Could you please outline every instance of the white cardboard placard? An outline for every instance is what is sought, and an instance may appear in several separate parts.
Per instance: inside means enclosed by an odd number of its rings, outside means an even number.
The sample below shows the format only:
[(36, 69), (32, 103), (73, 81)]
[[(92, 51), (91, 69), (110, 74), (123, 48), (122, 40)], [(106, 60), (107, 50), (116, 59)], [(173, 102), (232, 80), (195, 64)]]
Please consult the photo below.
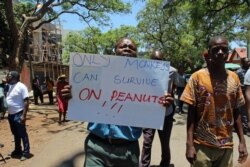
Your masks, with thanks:
[(162, 129), (164, 121), (165, 109), (159, 102), (160, 99), (164, 97), (164, 91), (167, 90), (169, 74), (170, 63), (166, 61), (162, 61), (116, 56), (79, 53), (71, 53), (70, 58), (70, 85), (72, 85), (72, 98), (69, 102), (68, 111), (68, 118), (72, 120), (111, 124), (139, 127), (145, 127), (149, 128)]

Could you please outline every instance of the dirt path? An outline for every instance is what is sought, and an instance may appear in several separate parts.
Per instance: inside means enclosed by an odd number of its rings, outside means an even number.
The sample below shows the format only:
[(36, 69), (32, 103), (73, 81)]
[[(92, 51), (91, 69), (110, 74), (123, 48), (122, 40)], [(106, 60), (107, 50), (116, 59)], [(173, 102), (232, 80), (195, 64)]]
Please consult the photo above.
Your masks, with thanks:
[[(83, 123), (79, 122), (67, 122), (62, 125), (58, 125), (57, 120), (58, 120), (57, 107), (54, 105), (41, 105), (37, 106), (30, 104), (30, 110), (27, 117), (28, 118), (27, 123), (27, 128), (29, 136), (31, 148), (31, 152), (32, 156), (29, 160), (22, 162), (18, 159), (8, 159), (6, 164), (2, 161), (0, 161), (0, 165), (4, 167), (14, 167), (12, 166), (21, 167), (28, 167), (37, 162), (32, 161), (36, 161), (37, 157), (39, 159), (38, 155), (44, 152), (50, 152), (48, 145), (53, 146), (55, 144), (49, 144), (52, 142), (59, 142), (54, 146), (58, 147), (58, 144), (63, 147), (63, 140), (61, 144), (60, 137), (65, 140), (70, 140), (70, 136), (64, 136), (71, 133), (79, 136), (85, 134), (81, 132), (87, 131)], [(13, 150), (14, 146), (13, 137), (10, 131), (8, 121), (9, 120), (5, 119), (0, 121), (1, 136), (0, 137), (0, 143), (4, 144), (4, 148), (0, 148), (0, 152), (4, 157)], [(47, 157), (52, 159), (60, 155), (60, 152), (65, 151), (60, 148), (55, 148), (58, 150), (58, 155)], [(83, 148), (83, 141), (81, 144)], [(53, 147), (50, 148), (53, 149)]]
[[(27, 128), (30, 139), (32, 156), (29, 160), (22, 162), (18, 159), (8, 159), (6, 164), (2, 161), (0, 161), (0, 167), (55, 167), (64, 160), (71, 157), (84, 149), (84, 138), (88, 133), (86, 129), (86, 123), (70, 121), (58, 126), (57, 119), (58, 115), (56, 110), (56, 106), (50, 105), (43, 105), (35, 106), (31, 104), (30, 107), (30, 111), (28, 115)], [(185, 158), (185, 153), (186, 125), (186, 115), (180, 115), (176, 114), (171, 140), (172, 158), (172, 164), (176, 167), (189, 167), (189, 165)], [(0, 152), (5, 156), (14, 148), (13, 138), (10, 131), (7, 119), (5, 119), (0, 122), (1, 137), (0, 135), (0, 143), (6, 145), (2, 148), (0, 148)], [(156, 165), (160, 162), (161, 152), (158, 135), (156, 135), (153, 145), (152, 154), (152, 165)], [(235, 143), (234, 158), (235, 166), (239, 166), (237, 163), (238, 151), (237, 153), (238, 140), (236, 135), (234, 134)], [(77, 167), (83, 167), (84, 156), (79, 156), (75, 163)], [(250, 152), (250, 138), (246, 136), (246, 140), (248, 148), (248, 152)], [(250, 159), (249, 162), (240, 167), (250, 167)], [(140, 147), (142, 144), (142, 138), (140, 138)]]

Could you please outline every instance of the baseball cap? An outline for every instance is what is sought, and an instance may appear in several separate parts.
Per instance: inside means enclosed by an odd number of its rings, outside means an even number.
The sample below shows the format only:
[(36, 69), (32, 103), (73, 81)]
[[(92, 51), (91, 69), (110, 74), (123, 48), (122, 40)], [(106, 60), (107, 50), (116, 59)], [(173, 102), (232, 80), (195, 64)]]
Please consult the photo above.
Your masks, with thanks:
[(13, 78), (17, 80), (19, 80), (20, 76), (18, 72), (16, 71), (10, 71), (8, 75), (9, 75)]

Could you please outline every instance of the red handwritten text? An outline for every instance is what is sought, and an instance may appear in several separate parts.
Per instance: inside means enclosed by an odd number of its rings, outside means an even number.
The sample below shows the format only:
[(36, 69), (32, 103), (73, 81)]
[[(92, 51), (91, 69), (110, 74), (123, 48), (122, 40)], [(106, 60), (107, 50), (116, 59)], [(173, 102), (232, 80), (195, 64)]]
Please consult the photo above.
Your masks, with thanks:
[(123, 101), (140, 102), (157, 103), (162, 104), (162, 100), (165, 98), (163, 96), (159, 97), (159, 96), (143, 94), (129, 93), (124, 92), (120, 92), (116, 90), (115, 89), (112, 93), (110, 101)]
[(83, 101), (88, 100), (90, 100), (92, 97), (96, 99), (97, 100), (99, 100), (100, 99), (102, 90), (99, 90), (99, 92), (94, 90), (90, 90), (89, 88), (85, 88), (81, 90), (79, 94), (79, 99)]

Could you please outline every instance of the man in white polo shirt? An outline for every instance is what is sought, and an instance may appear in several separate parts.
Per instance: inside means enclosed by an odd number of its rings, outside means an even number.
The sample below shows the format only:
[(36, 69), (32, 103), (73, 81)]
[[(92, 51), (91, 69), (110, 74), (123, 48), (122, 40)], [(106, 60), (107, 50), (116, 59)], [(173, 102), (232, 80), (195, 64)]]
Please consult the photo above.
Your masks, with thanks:
[[(13, 157), (19, 157), (22, 162), (30, 157), (30, 147), (28, 135), (27, 133), (25, 124), (26, 120), (26, 116), (29, 106), (29, 99), (28, 90), (26, 86), (23, 83), (19, 82), (20, 74), (16, 71), (10, 71), (7, 75), (7, 82), (9, 85), (9, 89), (7, 93), (7, 97), (6, 98), (8, 106), (8, 119), (10, 126), (11, 131), (14, 136), (15, 145), (15, 149), (11, 152), (10, 156)], [(23, 150), (22, 152), (21, 142), (22, 140), (23, 146)]]

